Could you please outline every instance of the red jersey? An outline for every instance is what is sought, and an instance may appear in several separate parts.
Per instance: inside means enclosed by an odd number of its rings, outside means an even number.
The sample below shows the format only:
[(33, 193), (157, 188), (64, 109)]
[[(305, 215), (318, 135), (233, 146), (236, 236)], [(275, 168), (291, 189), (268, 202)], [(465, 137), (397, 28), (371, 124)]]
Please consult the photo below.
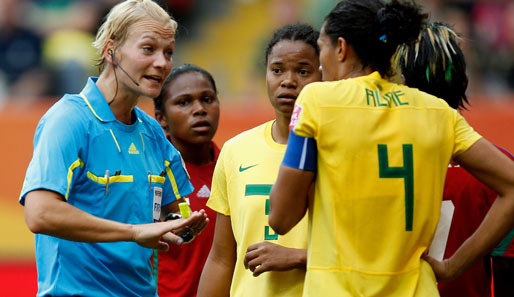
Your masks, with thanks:
[(157, 279), (159, 296), (164, 297), (171, 296), (176, 297), (185, 296), (190, 297), (196, 295), (200, 277), (206, 260), (210, 251), (213, 239), (215, 223), (217, 213), (206, 206), (206, 202), (210, 196), (210, 192), (212, 180), (212, 176), (219, 153), (219, 149), (213, 142), (212, 144), (214, 151), (214, 162), (199, 166), (185, 162), (186, 168), (191, 178), (191, 182), (195, 189), (193, 193), (187, 196), (189, 200), (189, 204), (192, 211), (203, 209), (206, 211), (210, 222), (204, 230), (191, 243), (179, 246), (171, 245), (168, 252), (158, 251), (158, 275)]
[[(458, 166), (449, 166), (447, 173), (443, 196), (443, 200), (451, 200), (455, 207), (445, 252), (444, 258), (446, 259), (452, 256), (455, 252), (462, 244), (479, 226), (498, 194), (476, 179), (462, 167)], [(481, 297), (491, 297), (491, 285), (490, 262), (482, 260), (476, 263), (458, 278), (450, 282), (439, 283), (438, 285), (441, 297), (454, 297), (458, 296)], [(510, 238), (503, 239), (511, 244), (506, 248), (505, 256), (514, 251), (514, 244), (511, 233)], [(498, 148), (505, 154), (514, 160), (514, 158), (506, 149)]]

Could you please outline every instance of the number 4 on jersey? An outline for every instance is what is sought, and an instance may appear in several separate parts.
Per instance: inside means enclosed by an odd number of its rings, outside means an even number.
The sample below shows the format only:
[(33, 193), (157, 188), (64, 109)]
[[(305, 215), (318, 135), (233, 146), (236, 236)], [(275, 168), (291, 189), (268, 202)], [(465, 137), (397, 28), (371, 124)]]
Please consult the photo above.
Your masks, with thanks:
[(406, 231), (412, 231), (414, 202), (414, 188), (413, 165), (413, 149), (412, 144), (403, 144), (403, 167), (389, 167), (388, 150), (387, 145), (379, 144), (378, 147), (379, 171), (379, 178), (404, 178), (405, 206), (405, 227)]

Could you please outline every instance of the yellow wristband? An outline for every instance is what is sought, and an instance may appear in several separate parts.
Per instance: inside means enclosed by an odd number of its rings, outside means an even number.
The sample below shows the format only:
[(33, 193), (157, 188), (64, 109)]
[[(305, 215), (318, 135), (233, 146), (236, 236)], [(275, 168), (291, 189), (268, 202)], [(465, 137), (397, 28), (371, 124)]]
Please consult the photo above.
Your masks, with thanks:
[(191, 215), (191, 211), (187, 202), (182, 202), (178, 204), (182, 218), (187, 218)]

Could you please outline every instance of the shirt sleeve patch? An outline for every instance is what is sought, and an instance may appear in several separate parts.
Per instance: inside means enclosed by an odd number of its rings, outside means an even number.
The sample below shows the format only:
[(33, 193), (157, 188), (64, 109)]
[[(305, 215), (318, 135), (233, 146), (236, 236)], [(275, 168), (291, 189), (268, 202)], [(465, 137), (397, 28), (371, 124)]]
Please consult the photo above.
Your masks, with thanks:
[(291, 131), (295, 128), (297, 124), (303, 108), (301, 105), (297, 104), (295, 104), (293, 112), (291, 118), (289, 129)]

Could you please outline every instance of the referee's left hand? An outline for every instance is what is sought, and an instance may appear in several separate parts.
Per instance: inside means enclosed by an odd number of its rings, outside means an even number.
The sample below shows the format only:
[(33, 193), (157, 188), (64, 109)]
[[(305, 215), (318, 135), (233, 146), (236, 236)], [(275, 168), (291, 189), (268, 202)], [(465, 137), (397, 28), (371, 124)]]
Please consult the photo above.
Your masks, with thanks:
[(171, 220), (172, 221), (154, 223), (137, 225), (132, 225), (133, 229), (133, 241), (144, 247), (166, 251), (169, 249), (168, 243), (179, 245), (183, 243), (183, 239), (176, 234), (180, 234), (181, 230), (185, 230), (185, 226), (189, 226), (188, 230), (196, 235), (197, 235), (206, 227), (209, 222), (207, 215), (204, 210), (197, 211), (193, 212), (189, 218), (185, 219)]

